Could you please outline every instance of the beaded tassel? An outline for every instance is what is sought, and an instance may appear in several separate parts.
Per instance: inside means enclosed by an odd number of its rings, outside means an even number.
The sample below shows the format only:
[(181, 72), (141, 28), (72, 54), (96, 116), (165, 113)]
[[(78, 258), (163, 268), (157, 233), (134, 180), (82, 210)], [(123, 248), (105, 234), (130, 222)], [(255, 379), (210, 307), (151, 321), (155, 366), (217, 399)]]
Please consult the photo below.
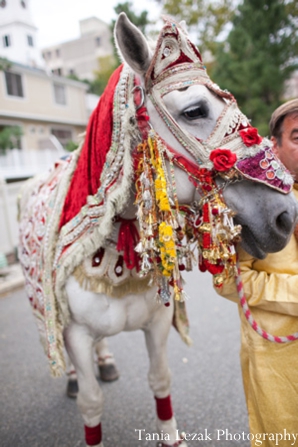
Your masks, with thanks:
[(224, 278), (223, 274), (229, 275), (235, 267), (236, 263), (235, 250), (234, 245), (237, 241), (241, 230), (241, 226), (234, 226), (232, 218), (232, 213), (224, 204), (218, 191), (207, 202), (203, 204), (202, 211), (202, 221), (199, 227), (201, 234), (201, 254), (199, 258), (199, 267), (202, 272), (207, 270), (214, 275), (214, 283), (218, 288), (222, 285)]
[(137, 190), (136, 203), (139, 207), (138, 216), (140, 227), (140, 242), (136, 249), (140, 254), (142, 259), (141, 274), (146, 275), (149, 271), (153, 271), (155, 280), (159, 290), (158, 293), (161, 301), (168, 306), (170, 297), (169, 286), (173, 287), (175, 299), (183, 299), (182, 288), (177, 286), (181, 279), (178, 265), (179, 237), (177, 234), (178, 224), (170, 203), (174, 203), (168, 192), (169, 186), (164, 157), (165, 148), (154, 132), (150, 131), (147, 141), (138, 146), (138, 161), (136, 188)]

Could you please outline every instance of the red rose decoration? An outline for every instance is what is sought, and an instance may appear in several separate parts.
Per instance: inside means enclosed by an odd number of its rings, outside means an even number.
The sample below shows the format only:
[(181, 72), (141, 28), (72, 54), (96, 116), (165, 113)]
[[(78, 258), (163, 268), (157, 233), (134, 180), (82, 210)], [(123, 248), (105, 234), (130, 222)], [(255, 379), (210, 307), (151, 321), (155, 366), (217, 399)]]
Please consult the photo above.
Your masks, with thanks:
[(245, 145), (248, 147), (252, 146), (256, 144), (260, 144), (262, 141), (262, 137), (258, 134), (258, 130), (256, 128), (252, 127), (248, 127), (247, 129), (244, 129), (239, 132), (240, 135)]
[(211, 152), (210, 156), (210, 160), (213, 162), (214, 168), (216, 171), (223, 172), (228, 170), (233, 167), (236, 161), (237, 161), (237, 157), (236, 154), (227, 149), (216, 149)]

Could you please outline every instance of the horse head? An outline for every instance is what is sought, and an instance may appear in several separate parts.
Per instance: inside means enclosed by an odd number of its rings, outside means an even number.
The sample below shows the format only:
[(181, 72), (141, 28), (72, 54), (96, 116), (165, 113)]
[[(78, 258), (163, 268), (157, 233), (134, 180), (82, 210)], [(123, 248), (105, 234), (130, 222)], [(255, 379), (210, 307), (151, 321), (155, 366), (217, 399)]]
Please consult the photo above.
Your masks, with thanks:
[[(210, 80), (202, 61), (200, 53), (190, 40), (184, 29), (172, 19), (165, 18), (165, 24), (155, 47), (151, 46), (140, 31), (121, 13), (115, 26), (115, 40), (123, 59), (138, 76), (151, 125), (172, 153), (178, 153), (182, 164), (212, 172), (226, 204), (235, 213), (234, 222), (242, 227), (241, 244), (253, 257), (264, 258), (267, 253), (281, 250), (286, 245), (293, 230), (297, 215), (296, 201), (290, 192), (293, 182), (290, 174), (272, 152), (270, 141), (259, 136), (256, 129), (251, 126), (248, 119), (241, 113), (234, 97), (228, 92), (222, 90)], [(196, 191), (189, 184), (190, 168), (182, 170), (177, 167), (178, 163), (174, 166), (176, 180), (177, 194), (179, 203), (202, 203), (202, 195), (198, 187)]]

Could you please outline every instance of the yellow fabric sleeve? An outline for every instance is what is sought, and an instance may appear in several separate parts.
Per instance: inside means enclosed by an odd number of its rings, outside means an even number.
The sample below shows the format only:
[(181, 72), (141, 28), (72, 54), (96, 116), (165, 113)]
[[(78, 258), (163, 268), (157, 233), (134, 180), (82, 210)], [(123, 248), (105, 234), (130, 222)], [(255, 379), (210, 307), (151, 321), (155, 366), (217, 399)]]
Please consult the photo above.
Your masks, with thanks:
[[(278, 253), (270, 254), (263, 260), (258, 260), (252, 257), (241, 248), (238, 249), (242, 281), (243, 281), (244, 291), (249, 306), (257, 306), (261, 309), (293, 316), (298, 316), (298, 258), (297, 241), (293, 235), (291, 240), (284, 250)], [(238, 303), (239, 299), (234, 278), (230, 277), (225, 280), (221, 289), (215, 288), (218, 293), (228, 299)]]

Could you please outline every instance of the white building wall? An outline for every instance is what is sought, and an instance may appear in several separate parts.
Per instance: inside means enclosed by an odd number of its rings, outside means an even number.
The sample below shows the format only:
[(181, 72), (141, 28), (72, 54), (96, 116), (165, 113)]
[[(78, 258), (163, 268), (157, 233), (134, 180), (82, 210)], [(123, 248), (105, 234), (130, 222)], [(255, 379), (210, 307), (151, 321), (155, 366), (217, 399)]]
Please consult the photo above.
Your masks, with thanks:
[(91, 17), (80, 21), (80, 27), (81, 37), (73, 40), (49, 47), (43, 48), (43, 55), (48, 68), (58, 74), (58, 69), (63, 77), (71, 74), (75, 74), (81, 79), (85, 79), (94, 80), (96, 71), (100, 70), (99, 58), (113, 55), (113, 46), (111, 40), (112, 34), (110, 28), (106, 23), (95, 17)]
[[(42, 67), (45, 65), (38, 47), (37, 36), (37, 28), (35, 27), (31, 18), (29, 0), (25, 0), (26, 8), (22, 8), (20, 0), (8, 0), (5, 7), (0, 7), (0, 57), (4, 57), (14, 62), (18, 62), (26, 65), (33, 66)], [(10, 46), (6, 47), (4, 43), (4, 36), (9, 36), (10, 42)], [(33, 46), (29, 45), (27, 37), (28, 35), (32, 37), (33, 41)]]
[[(40, 51), (37, 47), (36, 37), (36, 33), (32, 32), (32, 28), (26, 25), (18, 26), (20, 25), (12, 24), (0, 28), (1, 41), (0, 42), (0, 56), (9, 59), (10, 61), (17, 62), (30, 66), (36, 66), (41, 67), (45, 65), (43, 60), (40, 54)], [(9, 36), (11, 42), (11, 46), (4, 48), (3, 41), (5, 35)], [(28, 40), (27, 36), (31, 36), (33, 40), (33, 47), (28, 45)]]
[[(78, 135), (85, 130), (90, 112), (86, 106), (86, 92), (87, 88), (86, 84), (55, 76), (49, 76), (44, 71), (34, 68), (30, 68), (17, 64), (13, 64), (9, 71), (10, 74), (20, 76), (23, 90), (23, 96), (13, 96), (8, 94), (6, 82), (6, 76), (5, 72), (0, 72), (0, 129), (6, 126), (18, 125), (23, 130), (23, 135), (21, 138), (21, 148), (26, 150), (35, 149), (43, 149), (44, 147), (52, 147), (52, 144), (48, 146), (49, 140), (55, 135), (59, 140), (62, 145), (66, 145), (69, 141), (79, 142)], [(59, 86), (64, 92), (65, 104), (58, 103), (55, 94), (55, 86)], [(0, 161), (0, 173), (1, 171), (1, 159)]]

